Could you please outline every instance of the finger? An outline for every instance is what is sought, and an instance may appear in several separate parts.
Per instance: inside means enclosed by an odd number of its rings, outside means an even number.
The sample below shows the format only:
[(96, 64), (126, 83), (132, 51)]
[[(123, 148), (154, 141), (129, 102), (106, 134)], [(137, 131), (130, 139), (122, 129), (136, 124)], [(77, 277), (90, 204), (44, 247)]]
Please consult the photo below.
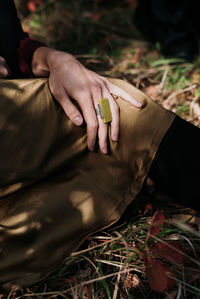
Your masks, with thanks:
[(95, 146), (98, 129), (99, 125), (98, 124), (97, 116), (96, 116), (94, 104), (93, 99), (91, 95), (85, 92), (84, 93), (80, 99), (78, 101), (84, 117), (85, 121), (87, 125), (87, 145), (89, 150), (94, 150)]
[(80, 112), (72, 102), (68, 96), (64, 89), (60, 88), (56, 88), (57, 91), (52, 92), (55, 98), (60, 104), (64, 110), (66, 114), (72, 121), (75, 125), (80, 126), (83, 122), (83, 118)]
[[(103, 154), (107, 154), (108, 151), (107, 146), (108, 127), (108, 125), (103, 123), (103, 121), (100, 116), (100, 115), (97, 116), (98, 124), (98, 142), (100, 150)], [(92, 97), (95, 108), (98, 109), (98, 105), (99, 101), (103, 96), (102, 89), (104, 88), (105, 90), (105, 86), (101, 86), (102, 83), (92, 83), (91, 86)]]
[(137, 108), (141, 108), (142, 106), (142, 104), (138, 101), (135, 99), (128, 93), (123, 89), (110, 82), (106, 80), (105, 83), (110, 93), (118, 96), (129, 102), (131, 104)]
[(103, 121), (100, 116), (98, 116), (99, 128), (98, 132), (99, 144), (100, 151), (104, 154), (107, 154), (108, 152), (108, 148), (107, 144), (108, 140), (107, 141), (108, 131), (108, 125), (103, 123)]

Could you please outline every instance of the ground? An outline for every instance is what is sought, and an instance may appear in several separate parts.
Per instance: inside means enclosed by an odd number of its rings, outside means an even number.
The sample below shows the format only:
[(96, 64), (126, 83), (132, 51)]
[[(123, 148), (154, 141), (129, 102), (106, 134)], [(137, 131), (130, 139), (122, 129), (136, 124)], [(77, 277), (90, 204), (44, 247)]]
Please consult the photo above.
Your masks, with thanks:
[[(174, 204), (162, 194), (144, 192), (137, 201), (137, 209), (133, 206), (131, 215), (111, 229), (88, 238), (80, 250), (67, 259), (63, 267), (44, 281), (30, 288), (11, 294), (9, 298), (113, 298), (200, 298), (200, 261), (199, 257), (200, 231), (200, 220), (196, 211)], [(121, 78), (130, 82), (167, 108), (175, 112), (185, 119), (199, 126), (200, 114), (200, 57), (192, 63), (187, 63), (163, 57), (161, 53), (159, 44), (153, 45), (143, 38), (131, 22), (136, 2), (132, 0), (107, 2), (102, 0), (90, 1), (43, 1), (24, 1), (22, 8), (21, 1), (16, 1), (19, 6), (24, 28), (33, 36), (45, 42), (49, 45), (71, 52), (87, 66), (103, 75)], [(24, 3), (29, 3), (28, 9), (24, 8)]]

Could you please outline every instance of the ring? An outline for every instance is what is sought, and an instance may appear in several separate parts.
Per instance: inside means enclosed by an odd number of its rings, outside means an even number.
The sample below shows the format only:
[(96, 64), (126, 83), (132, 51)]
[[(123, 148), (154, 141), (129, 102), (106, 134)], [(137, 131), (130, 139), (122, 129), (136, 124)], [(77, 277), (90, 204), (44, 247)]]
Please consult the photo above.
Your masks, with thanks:
[(107, 123), (112, 121), (112, 116), (110, 108), (110, 106), (109, 102), (107, 98), (104, 98), (100, 99), (100, 100), (98, 104), (98, 108), (95, 109), (97, 115), (101, 115), (100, 116), (104, 123)]

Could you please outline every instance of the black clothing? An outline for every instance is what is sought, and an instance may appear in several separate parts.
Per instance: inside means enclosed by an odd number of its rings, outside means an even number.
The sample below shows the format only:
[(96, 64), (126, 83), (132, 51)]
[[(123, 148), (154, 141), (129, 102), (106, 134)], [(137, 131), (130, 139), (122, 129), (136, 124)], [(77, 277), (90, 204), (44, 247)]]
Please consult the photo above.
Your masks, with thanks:
[(163, 54), (169, 57), (174, 57), (184, 59), (190, 61), (198, 54), (198, 37), (200, 33), (200, 26), (198, 12), (199, 11), (197, 5), (198, 1), (192, 0), (173, 0), (175, 1), (167, 0), (139, 0), (137, 9), (134, 18), (134, 23), (138, 28), (150, 41), (157, 42), (161, 44)]
[(0, 3), (0, 54), (6, 61), (8, 65), (11, 70), (13, 78), (22, 77), (31, 77), (33, 76), (31, 68), (31, 62), (33, 53), (38, 47), (45, 46), (45, 44), (35, 40), (31, 39), (28, 34), (23, 31), (20, 21), (18, 18), (16, 9), (13, 0), (2, 0)]
[(199, 189), (200, 177), (200, 129), (177, 116), (170, 127), (167, 133), (163, 139), (159, 147), (153, 162), (148, 176), (154, 181), (157, 188), (172, 198), (176, 202), (198, 210), (200, 210), (200, 193)]

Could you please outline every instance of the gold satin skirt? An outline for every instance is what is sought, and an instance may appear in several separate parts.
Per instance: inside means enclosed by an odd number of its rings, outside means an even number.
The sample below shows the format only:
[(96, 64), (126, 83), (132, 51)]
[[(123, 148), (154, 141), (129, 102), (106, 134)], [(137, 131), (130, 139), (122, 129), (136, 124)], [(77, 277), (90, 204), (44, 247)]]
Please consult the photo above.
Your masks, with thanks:
[(111, 225), (119, 219), (123, 212), (134, 199), (141, 189), (159, 145), (175, 116), (150, 99), (140, 91), (126, 82), (116, 79), (109, 79), (114, 83), (128, 92), (135, 98), (144, 104), (143, 109), (138, 109), (116, 96), (116, 100), (120, 108), (120, 137), (118, 142), (114, 142), (109, 138), (110, 154), (104, 155), (97, 151), (88, 151), (86, 144), (86, 128), (75, 126), (52, 96), (49, 90), (47, 79), (21, 79), (19, 80), (0, 80), (0, 285), (7, 289), (12, 289), (16, 287), (25, 287), (40, 281), (62, 265), (64, 259), (77, 249), (87, 236)]

